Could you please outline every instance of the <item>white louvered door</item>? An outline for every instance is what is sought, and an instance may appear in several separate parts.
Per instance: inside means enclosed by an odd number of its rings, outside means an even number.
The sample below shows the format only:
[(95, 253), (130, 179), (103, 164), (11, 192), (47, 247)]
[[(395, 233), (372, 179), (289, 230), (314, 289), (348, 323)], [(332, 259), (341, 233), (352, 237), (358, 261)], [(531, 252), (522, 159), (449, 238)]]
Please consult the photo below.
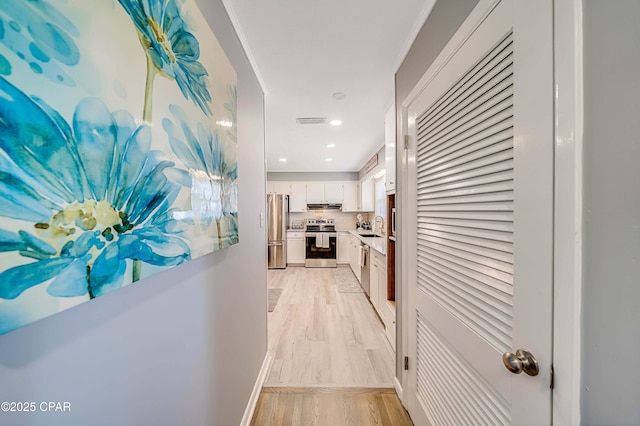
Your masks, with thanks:
[[(408, 409), (416, 425), (543, 425), (551, 423), (551, 349), (553, 173), (552, 0), (482, 0), (434, 66), (429, 70), (407, 103), (409, 131), (409, 224), (407, 232), (409, 263), (409, 352), (410, 360)], [(503, 365), (502, 354), (521, 348), (532, 352), (541, 367), (538, 377), (511, 374)]]

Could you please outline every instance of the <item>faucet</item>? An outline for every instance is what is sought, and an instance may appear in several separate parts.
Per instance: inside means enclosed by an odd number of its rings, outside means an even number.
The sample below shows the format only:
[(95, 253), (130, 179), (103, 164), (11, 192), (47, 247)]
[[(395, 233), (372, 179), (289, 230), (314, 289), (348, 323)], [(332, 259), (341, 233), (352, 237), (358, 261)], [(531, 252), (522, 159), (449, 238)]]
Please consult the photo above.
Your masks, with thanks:
[(375, 216), (374, 220), (374, 224), (373, 229), (374, 233), (376, 232), (375, 228), (376, 222), (377, 224), (378, 219), (380, 219), (380, 224), (379, 233), (382, 233), (382, 230), (384, 226), (384, 218), (380, 216)]

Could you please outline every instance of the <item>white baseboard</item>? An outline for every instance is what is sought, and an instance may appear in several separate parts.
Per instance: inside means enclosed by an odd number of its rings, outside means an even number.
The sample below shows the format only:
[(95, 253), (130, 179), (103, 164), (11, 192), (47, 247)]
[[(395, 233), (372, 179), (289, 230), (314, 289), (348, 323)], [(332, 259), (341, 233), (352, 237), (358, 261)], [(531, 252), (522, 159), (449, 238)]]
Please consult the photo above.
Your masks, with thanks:
[(240, 426), (249, 426), (251, 422), (263, 385), (267, 377), (270, 370), (273, 359), (272, 355), (268, 352), (267, 352), (253, 388), (251, 395), (246, 407)]
[(403, 390), (401, 385), (397, 378), (398, 377), (394, 377), (394, 386), (397, 394), (400, 400), (402, 401), (403, 395)]

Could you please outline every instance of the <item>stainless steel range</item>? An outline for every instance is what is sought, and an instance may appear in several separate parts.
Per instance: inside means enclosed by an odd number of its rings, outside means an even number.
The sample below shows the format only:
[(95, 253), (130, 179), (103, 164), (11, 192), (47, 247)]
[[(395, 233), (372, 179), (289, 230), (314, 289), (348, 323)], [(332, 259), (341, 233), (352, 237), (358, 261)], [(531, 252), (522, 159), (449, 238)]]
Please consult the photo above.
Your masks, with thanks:
[(306, 219), (305, 245), (306, 249), (305, 267), (337, 267), (337, 233), (335, 229), (335, 223), (334, 219)]

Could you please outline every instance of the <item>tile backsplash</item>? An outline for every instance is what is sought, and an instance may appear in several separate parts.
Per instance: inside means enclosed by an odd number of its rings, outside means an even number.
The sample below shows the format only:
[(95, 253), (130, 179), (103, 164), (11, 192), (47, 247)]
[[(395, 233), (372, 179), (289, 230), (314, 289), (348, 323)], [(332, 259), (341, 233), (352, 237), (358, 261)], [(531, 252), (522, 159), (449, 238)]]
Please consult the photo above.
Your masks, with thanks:
[[(332, 210), (325, 210), (327, 211), (317, 212), (316, 211), (301, 213), (290, 213), (290, 224), (299, 221), (303, 221), (308, 218), (331, 218), (335, 220), (335, 225), (337, 230), (355, 230), (355, 224), (357, 221), (357, 213), (348, 213)], [(361, 213), (364, 221), (369, 221), (369, 213)]]

